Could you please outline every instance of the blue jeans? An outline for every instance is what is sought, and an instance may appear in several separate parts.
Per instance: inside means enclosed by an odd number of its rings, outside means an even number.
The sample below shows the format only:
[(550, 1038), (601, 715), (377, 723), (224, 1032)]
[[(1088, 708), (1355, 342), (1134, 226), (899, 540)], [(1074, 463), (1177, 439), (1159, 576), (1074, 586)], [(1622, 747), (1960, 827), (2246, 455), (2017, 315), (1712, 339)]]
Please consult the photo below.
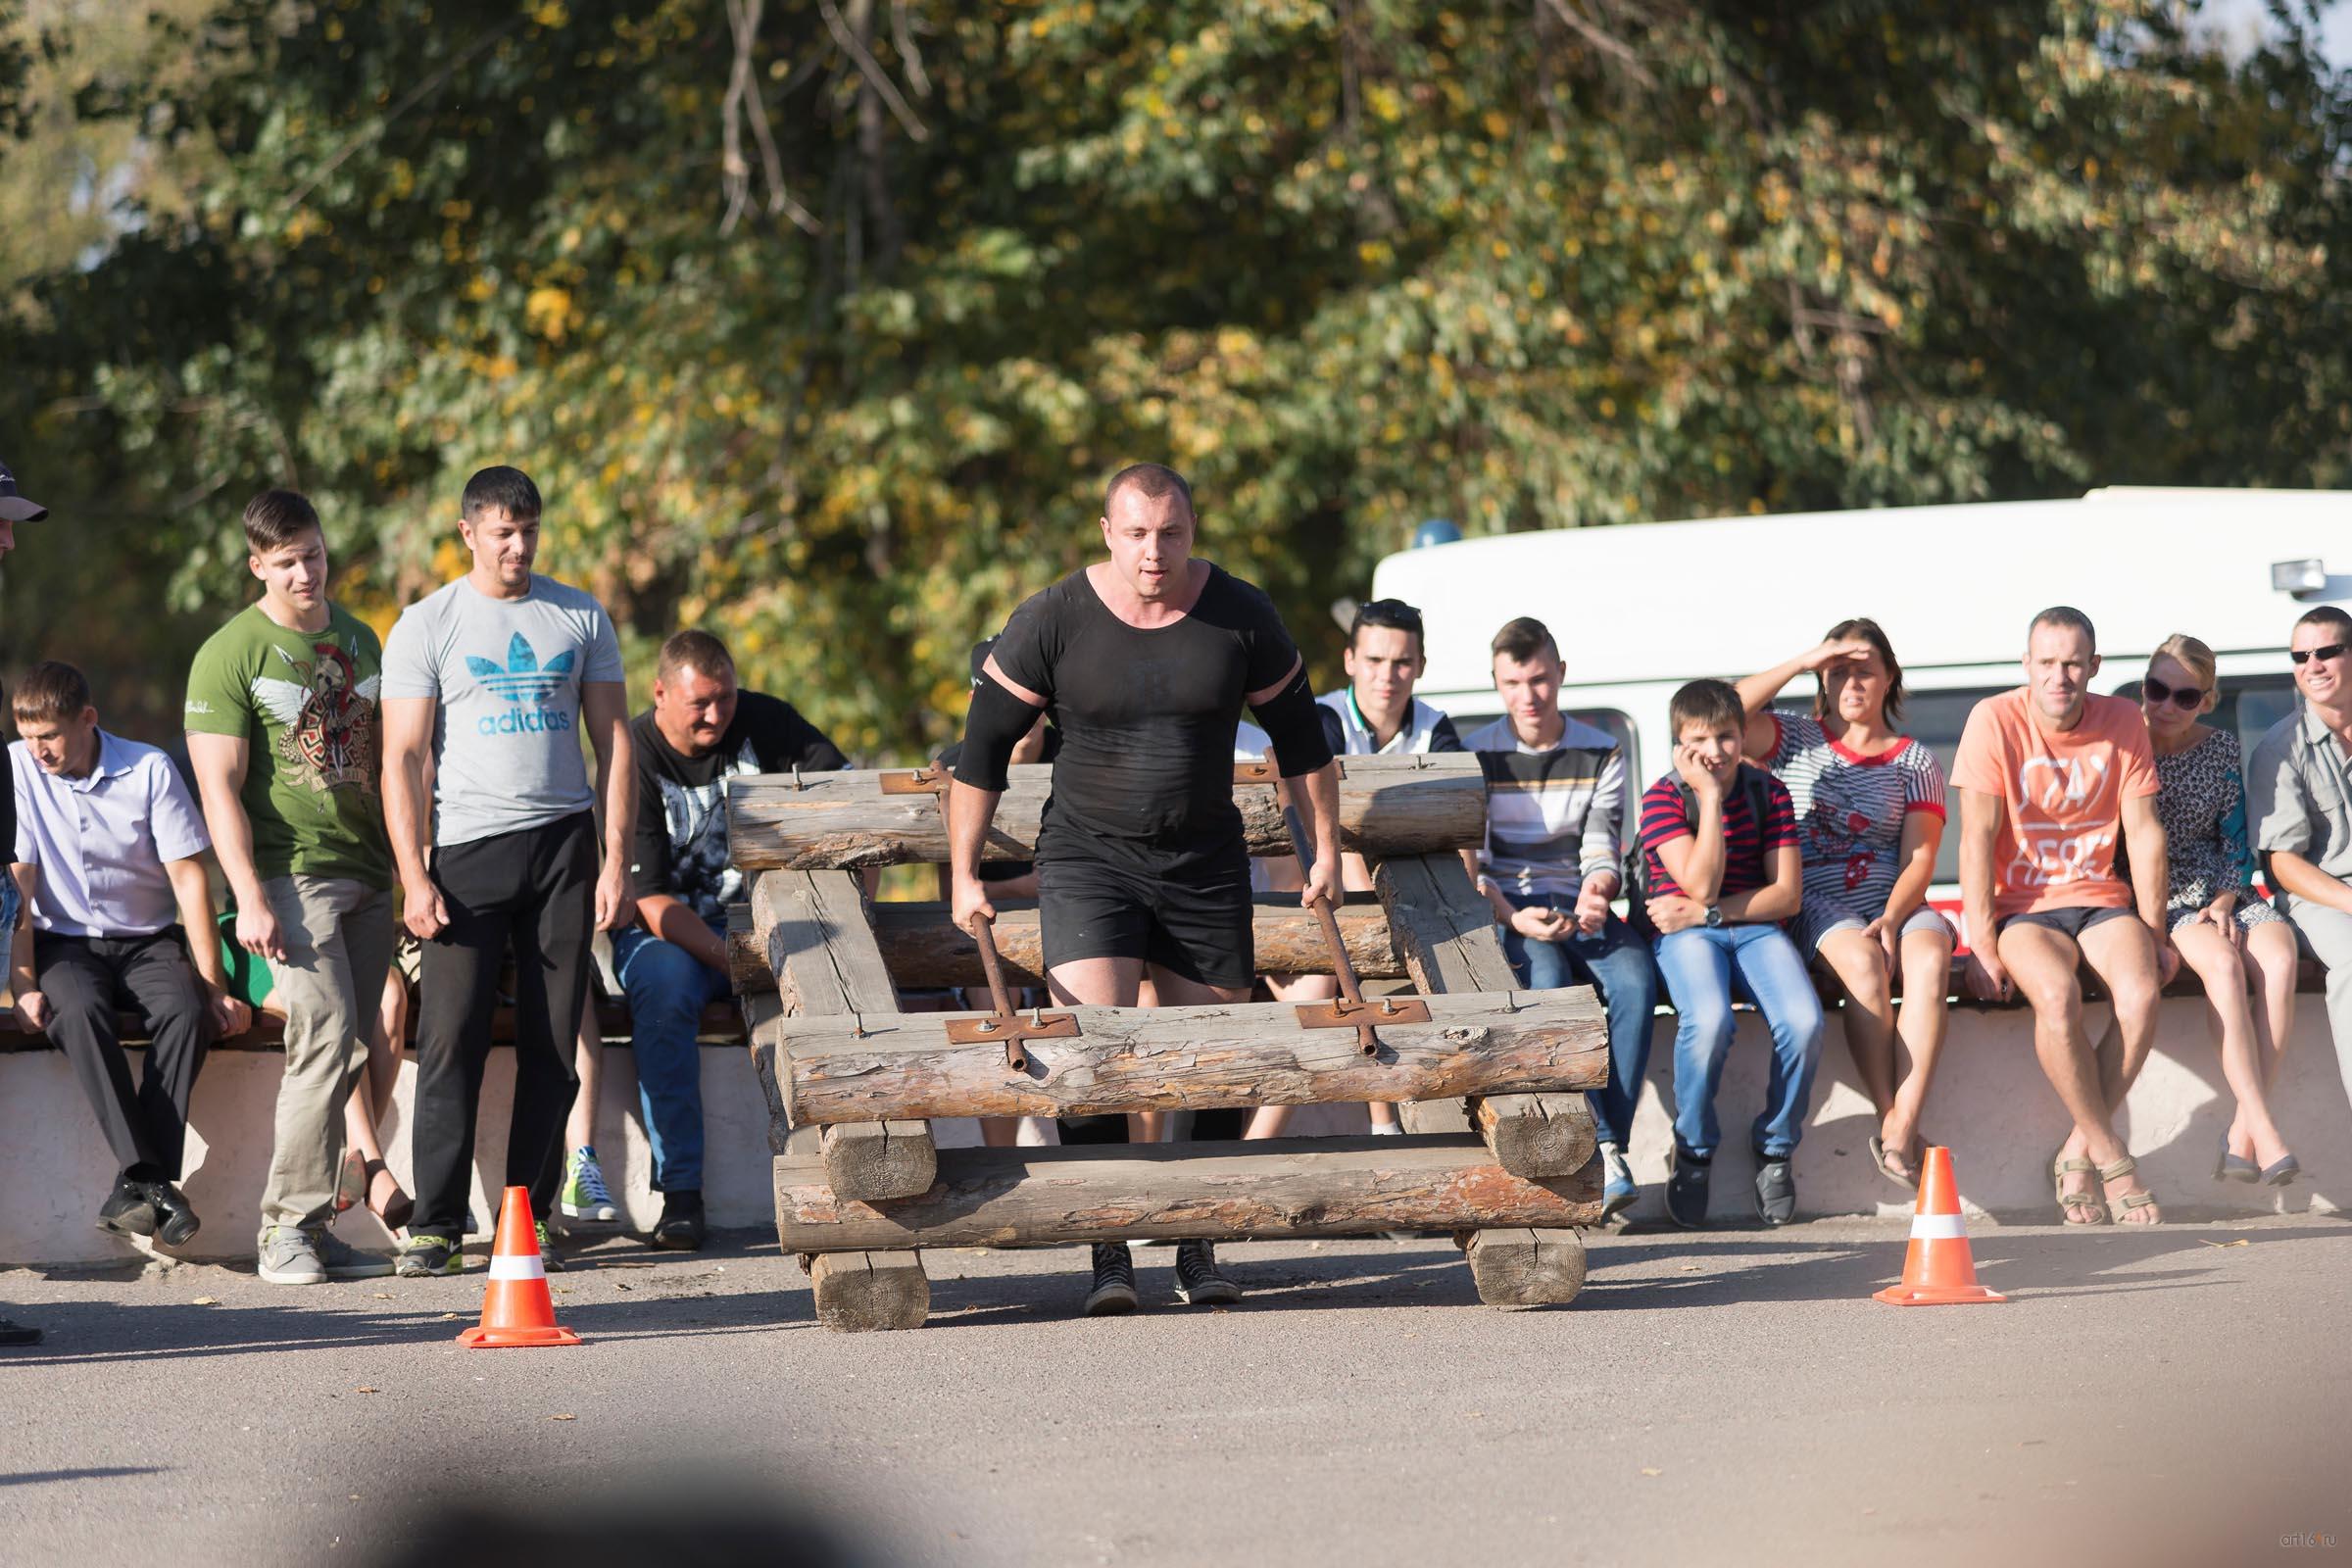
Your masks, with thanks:
[(1657, 938), (1656, 961), (1679, 1016), (1675, 1049), (1675, 1136), (1681, 1152), (1699, 1161), (1713, 1157), (1720, 1139), (1714, 1102), (1736, 1026), (1732, 1006), (1735, 989), (1759, 1008), (1772, 1034), (1773, 1054), (1764, 1106), (1753, 1127), (1753, 1147), (1763, 1158), (1783, 1158), (1796, 1148), (1807, 1112), (1824, 1031), (1824, 1013), (1806, 966), (1789, 938), (1775, 924), (1743, 924), (1716, 928), (1694, 927)]
[(643, 1117), (653, 1156), (653, 1189), (663, 1192), (701, 1191), (703, 1184), (704, 1134), (698, 1037), (700, 1020), (708, 1004), (731, 993), (730, 976), (709, 967), (684, 949), (657, 938), (640, 926), (633, 926), (613, 938), (613, 960), (631, 1011), (633, 1049)]
[[(1598, 991), (1607, 1012), (1611, 1062), (1606, 1088), (1588, 1094), (1598, 1141), (1623, 1147), (1628, 1143), (1646, 1066), (1659, 982), (1648, 947), (1612, 913), (1599, 933), (1552, 941), (1529, 938), (1502, 926), (1503, 951), (1519, 983), (1529, 989), (1551, 989), (1589, 983)], [(1548, 906), (1573, 916), (1575, 899), (1558, 895), (1506, 895), (1514, 907)]]

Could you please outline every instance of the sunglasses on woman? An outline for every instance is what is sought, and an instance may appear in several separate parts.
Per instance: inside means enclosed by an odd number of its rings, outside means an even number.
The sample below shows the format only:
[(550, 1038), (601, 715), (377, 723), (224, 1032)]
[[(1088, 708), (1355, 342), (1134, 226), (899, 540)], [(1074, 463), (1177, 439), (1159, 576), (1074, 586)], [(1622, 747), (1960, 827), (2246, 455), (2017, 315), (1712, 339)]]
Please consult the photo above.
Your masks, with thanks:
[(2205, 689), (2192, 687), (2174, 688), (2151, 676), (2143, 679), (2142, 686), (2145, 701), (2159, 705), (2169, 702), (2184, 710), (2194, 710), (2201, 705), (2206, 695)]
[(2289, 656), (2292, 663), (2299, 666), (2314, 659), (2324, 662), (2331, 662), (2342, 657), (2346, 652), (2346, 645), (2342, 643), (2332, 643), (2312, 649), (2292, 651)]

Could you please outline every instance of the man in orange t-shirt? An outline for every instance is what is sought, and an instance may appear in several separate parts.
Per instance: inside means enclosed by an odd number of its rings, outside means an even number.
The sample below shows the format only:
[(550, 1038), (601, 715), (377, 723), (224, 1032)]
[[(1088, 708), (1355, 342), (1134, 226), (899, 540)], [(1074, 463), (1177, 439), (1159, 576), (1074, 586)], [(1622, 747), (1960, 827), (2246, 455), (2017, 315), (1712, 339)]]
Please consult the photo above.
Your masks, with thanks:
[[(2157, 784), (2147, 727), (2136, 706), (2123, 698), (2089, 695), (2088, 683), (2099, 667), (2093, 627), (2081, 611), (2058, 606), (2038, 613), (2029, 628), (2025, 687), (1978, 703), (1967, 723), (1950, 778), (1962, 802), (1961, 879), (1970, 952), (1968, 989), (1982, 1000), (2001, 1000), (2015, 987), (2034, 1007), (2036, 1056), (2075, 1125), (2052, 1164), (2065, 1223), (2103, 1224), (2113, 1202), (2120, 1222), (2152, 1225), (2162, 1218), (2112, 1120), (2154, 1044), (2159, 993), (2180, 966), (2163, 919), (2168, 884), (2165, 836), (2153, 807)], [(2115, 1007), (2117, 1047), (2095, 1052), (2083, 1026), (2078, 965), (2084, 961), (2103, 982)], [(2131, 882), (2118, 876), (2118, 837), (2129, 846)]]

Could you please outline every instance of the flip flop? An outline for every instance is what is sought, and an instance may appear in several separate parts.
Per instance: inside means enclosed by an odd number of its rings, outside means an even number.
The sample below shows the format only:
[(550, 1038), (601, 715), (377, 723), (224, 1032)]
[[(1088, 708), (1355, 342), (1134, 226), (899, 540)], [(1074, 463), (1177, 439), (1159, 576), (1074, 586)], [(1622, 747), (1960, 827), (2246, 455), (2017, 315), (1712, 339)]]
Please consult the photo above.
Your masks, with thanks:
[[(1917, 1191), (1917, 1176), (1905, 1176), (1900, 1170), (1889, 1162), (1881, 1138), (1875, 1134), (1868, 1139), (1868, 1148), (1874, 1162), (1881, 1174), (1896, 1185), (1908, 1191)], [(1924, 1162), (1924, 1154), (1927, 1144), (1924, 1135), (1914, 1134), (1913, 1146), (1920, 1152), (1914, 1166)]]

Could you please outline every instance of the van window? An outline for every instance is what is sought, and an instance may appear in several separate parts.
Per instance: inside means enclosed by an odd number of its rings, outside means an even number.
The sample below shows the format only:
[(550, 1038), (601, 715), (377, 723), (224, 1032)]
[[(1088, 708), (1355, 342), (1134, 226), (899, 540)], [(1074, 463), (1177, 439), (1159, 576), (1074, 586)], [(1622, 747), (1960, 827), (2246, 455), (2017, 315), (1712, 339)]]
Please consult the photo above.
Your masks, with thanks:
[[(1637, 833), (1640, 796), (1650, 780), (1642, 770), (1635, 726), (1629, 716), (1615, 710), (1575, 709), (1565, 710), (1571, 718), (1608, 733), (1623, 752), (1628, 771), (1627, 800), (1621, 833), (1629, 852)], [(1499, 712), (1457, 711), (1450, 715), (1458, 733), (1466, 739), (1473, 732), (1503, 717)]]
[[(2011, 685), (1992, 687), (1938, 690), (1906, 690), (1900, 728), (1929, 749), (1937, 760), (1948, 786), (1956, 750), (1970, 712), (1981, 700), (2015, 688)], [(1947, 804), (1947, 825), (1939, 845), (1934, 882), (1938, 885), (1958, 883), (1959, 813), (1956, 799)], [(1775, 710), (1802, 715), (1811, 713), (1810, 696), (1797, 700), (1776, 702)]]

